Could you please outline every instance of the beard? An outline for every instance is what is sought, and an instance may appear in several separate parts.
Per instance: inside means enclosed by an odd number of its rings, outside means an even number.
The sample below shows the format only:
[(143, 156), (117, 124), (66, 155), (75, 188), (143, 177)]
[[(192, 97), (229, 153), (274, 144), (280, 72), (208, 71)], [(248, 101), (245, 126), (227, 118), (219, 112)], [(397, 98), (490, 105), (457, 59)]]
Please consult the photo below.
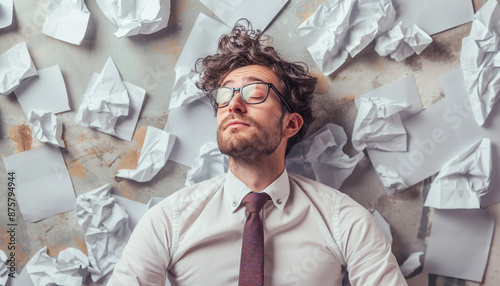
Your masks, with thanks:
[[(277, 148), (281, 142), (282, 135), (283, 117), (282, 115), (279, 122), (276, 126), (267, 129), (262, 126), (252, 119), (233, 113), (224, 119), (218, 127), (217, 134), (217, 140), (221, 153), (225, 154), (237, 161), (247, 162), (253, 162), (264, 158), (272, 154)], [(244, 136), (239, 129), (231, 129), (226, 133), (224, 138), (223, 129), (228, 120), (239, 119), (250, 127), (244, 127), (253, 129), (249, 136)]]

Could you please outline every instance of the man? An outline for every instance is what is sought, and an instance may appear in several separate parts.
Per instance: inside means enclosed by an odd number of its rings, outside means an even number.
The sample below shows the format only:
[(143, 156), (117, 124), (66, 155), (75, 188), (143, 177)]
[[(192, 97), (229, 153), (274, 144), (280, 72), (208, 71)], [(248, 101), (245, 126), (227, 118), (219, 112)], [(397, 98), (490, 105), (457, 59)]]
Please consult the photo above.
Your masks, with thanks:
[(108, 285), (164, 285), (166, 278), (173, 285), (341, 285), (347, 271), (352, 285), (406, 285), (389, 245), (375, 221), (366, 209), (339, 191), (300, 176), (287, 173), (285, 169), (285, 155), (292, 145), (303, 137), (313, 118), (310, 105), (316, 81), (302, 65), (284, 61), (272, 47), (264, 45), (265, 36), (258, 32), (237, 24), (230, 34), (221, 37), (217, 53), (200, 60), (201, 72), (200, 88), (207, 91), (216, 113), (218, 127), (217, 138), (221, 152), (229, 156), (229, 173), (181, 190), (165, 199), (146, 213), (135, 229)]

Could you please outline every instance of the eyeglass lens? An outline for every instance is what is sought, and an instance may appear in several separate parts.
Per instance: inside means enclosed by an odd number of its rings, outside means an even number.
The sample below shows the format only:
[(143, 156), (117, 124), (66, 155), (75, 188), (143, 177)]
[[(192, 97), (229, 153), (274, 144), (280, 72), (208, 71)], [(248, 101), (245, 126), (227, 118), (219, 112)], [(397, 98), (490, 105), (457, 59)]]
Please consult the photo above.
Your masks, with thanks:
[[(264, 83), (254, 83), (243, 86), (239, 89), (240, 93), (243, 99), (246, 103), (253, 104), (261, 103), (265, 100), (268, 93), (269, 89), (268, 85)], [(218, 107), (225, 106), (230, 102), (236, 89), (225, 87), (221, 87), (212, 91), (212, 97), (214, 98), (215, 102)]]

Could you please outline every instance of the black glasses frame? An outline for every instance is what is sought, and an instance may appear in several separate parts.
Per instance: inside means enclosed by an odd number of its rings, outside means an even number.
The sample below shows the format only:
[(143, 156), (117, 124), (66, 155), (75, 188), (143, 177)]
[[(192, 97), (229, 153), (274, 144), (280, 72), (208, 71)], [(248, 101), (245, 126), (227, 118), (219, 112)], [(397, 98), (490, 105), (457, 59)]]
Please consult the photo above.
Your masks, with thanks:
[[(208, 91), (208, 95), (212, 104), (215, 109), (223, 108), (229, 105), (229, 104), (232, 100), (234, 97), (234, 93), (237, 91), (241, 91), (244, 87), (255, 84), (264, 84), (268, 87), (266, 96), (265, 97), (262, 101), (255, 103), (250, 103), (246, 101), (244, 97), (241, 97), (246, 104), (254, 105), (264, 103), (262, 102), (266, 101), (269, 95), (269, 90), (272, 89), (278, 96), (290, 113), (292, 113), (292, 110), (281, 94), (274, 85), (275, 84), (263, 82), (253, 82), (255, 83), (250, 83), (245, 85), (238, 88), (224, 87), (219, 87), (212, 89)], [(221, 88), (228, 89), (232, 90), (232, 95), (230, 99), (227, 103), (227, 104), (221, 106), (217, 104), (216, 99), (213, 95), (213, 92)]]

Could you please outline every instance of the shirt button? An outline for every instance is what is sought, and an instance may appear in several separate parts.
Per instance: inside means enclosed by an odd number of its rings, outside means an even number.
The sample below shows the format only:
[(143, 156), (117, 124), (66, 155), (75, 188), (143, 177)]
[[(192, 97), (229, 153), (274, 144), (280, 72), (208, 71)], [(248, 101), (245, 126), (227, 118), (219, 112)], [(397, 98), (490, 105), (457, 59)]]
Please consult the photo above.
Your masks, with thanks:
[(236, 207), (238, 205), (237, 201), (233, 201), (233, 204), (232, 202), (233, 207)]
[(277, 203), (280, 204), (282, 203), (281, 199), (277, 199)]

